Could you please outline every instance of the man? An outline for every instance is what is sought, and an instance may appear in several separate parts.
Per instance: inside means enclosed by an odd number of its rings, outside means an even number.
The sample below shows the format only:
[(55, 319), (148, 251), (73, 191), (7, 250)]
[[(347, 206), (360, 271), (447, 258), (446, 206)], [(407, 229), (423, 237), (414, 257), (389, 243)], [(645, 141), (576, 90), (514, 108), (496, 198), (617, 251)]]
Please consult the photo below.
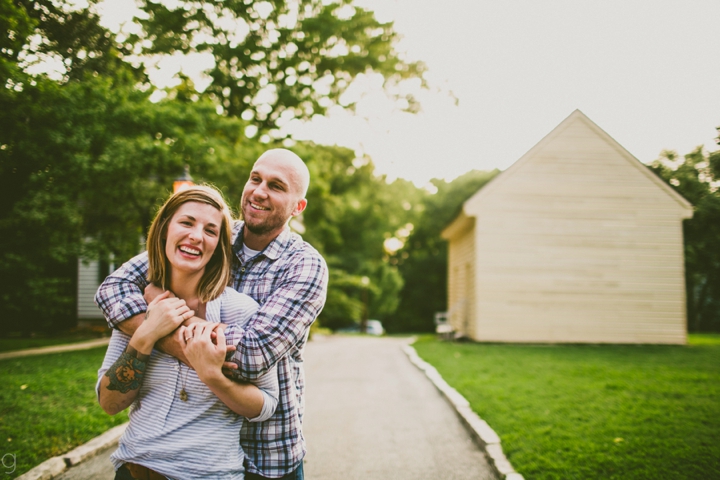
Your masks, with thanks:
[[(244, 221), (239, 221), (234, 225), (232, 287), (250, 296), (260, 304), (260, 309), (242, 329), (230, 324), (225, 330), (227, 344), (237, 348), (231, 359), (237, 368), (235, 375), (240, 379), (254, 380), (277, 363), (280, 389), (280, 398), (275, 414), (267, 421), (260, 423), (246, 422), (239, 438), (246, 456), (246, 478), (250, 480), (272, 478), (299, 480), (303, 478), (302, 460), (305, 454), (305, 443), (301, 428), (304, 405), (304, 376), (302, 353), (312, 323), (320, 313), (326, 299), (328, 276), (326, 263), (318, 252), (287, 227), (288, 220), (304, 211), (307, 204), (306, 195), (310, 176), (307, 167), (297, 155), (285, 149), (274, 149), (266, 152), (256, 161), (242, 194), (241, 207)], [(96, 300), (111, 326), (131, 335), (143, 320), (149, 299), (157, 295), (159, 290), (151, 285), (147, 289), (147, 300), (142, 294), (146, 285), (147, 255), (139, 254), (106, 279), (97, 292)], [(182, 354), (178, 334), (166, 338), (157, 344), (159, 348), (188, 363)]]

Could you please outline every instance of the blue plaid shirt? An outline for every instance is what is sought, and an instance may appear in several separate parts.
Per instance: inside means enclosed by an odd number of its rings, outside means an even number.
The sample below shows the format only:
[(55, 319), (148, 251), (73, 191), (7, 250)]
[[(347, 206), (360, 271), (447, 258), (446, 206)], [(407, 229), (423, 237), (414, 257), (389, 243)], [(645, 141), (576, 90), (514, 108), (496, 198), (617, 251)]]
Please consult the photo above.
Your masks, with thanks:
[[(273, 366), (277, 365), (280, 391), (279, 402), (274, 415), (268, 421), (257, 423), (245, 422), (239, 438), (245, 452), (248, 471), (270, 478), (277, 478), (292, 472), (300, 465), (306, 451), (301, 428), (304, 409), (304, 374), (302, 352), (307, 339), (310, 326), (320, 313), (327, 295), (328, 274), (327, 265), (319, 253), (298, 235), (286, 229), (259, 254), (249, 259), (243, 258), (242, 240), (243, 222), (238, 221), (233, 228), (234, 242), (233, 246), (234, 256), (230, 286), (252, 298), (260, 304), (259, 310), (243, 327), (229, 326), (225, 332), (228, 344), (238, 346), (232, 360), (238, 364), (238, 377), (250, 380), (257, 378)], [(124, 264), (104, 281), (96, 295), (96, 302), (103, 311), (111, 327), (116, 327), (121, 322), (146, 311), (147, 307), (142, 291), (147, 284), (147, 253), (142, 253)]]

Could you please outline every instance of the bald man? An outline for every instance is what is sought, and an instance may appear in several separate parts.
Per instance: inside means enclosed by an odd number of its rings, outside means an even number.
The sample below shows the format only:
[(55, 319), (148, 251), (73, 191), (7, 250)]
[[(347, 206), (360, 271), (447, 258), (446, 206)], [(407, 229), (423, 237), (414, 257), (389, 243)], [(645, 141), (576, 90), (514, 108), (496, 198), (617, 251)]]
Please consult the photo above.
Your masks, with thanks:
[[(245, 452), (246, 480), (277, 478), (293, 480), (303, 480), (302, 460), (306, 451), (302, 429), (304, 379), (302, 352), (307, 339), (310, 326), (322, 310), (327, 294), (328, 273), (325, 261), (317, 251), (288, 228), (288, 221), (303, 212), (307, 205), (306, 194), (310, 179), (308, 168), (297, 155), (286, 149), (273, 149), (264, 153), (255, 163), (243, 191), (240, 207), (244, 220), (236, 222), (233, 229), (233, 247), (234, 259), (230, 286), (250, 296), (260, 304), (260, 309), (243, 328), (230, 324), (225, 330), (227, 345), (237, 347), (231, 359), (233, 375), (242, 380), (254, 380), (274, 366), (278, 366), (280, 396), (276, 412), (269, 420), (259, 423), (245, 422), (239, 440)], [(96, 302), (103, 311), (110, 326), (131, 335), (142, 321), (149, 301), (161, 291), (146, 282), (147, 254), (143, 253), (127, 262), (105, 280), (96, 293)], [(186, 363), (178, 335), (172, 335), (159, 342), (158, 347)]]

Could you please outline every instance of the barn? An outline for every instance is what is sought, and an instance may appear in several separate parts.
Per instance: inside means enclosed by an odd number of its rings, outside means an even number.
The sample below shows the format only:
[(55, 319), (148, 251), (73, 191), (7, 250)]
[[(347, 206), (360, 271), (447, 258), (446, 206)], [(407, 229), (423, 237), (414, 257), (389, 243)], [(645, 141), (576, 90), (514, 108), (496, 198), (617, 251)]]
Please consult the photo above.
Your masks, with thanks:
[(441, 234), (449, 243), (448, 280), (448, 320), (454, 330), (476, 341), (538, 343), (621, 343), (684, 344), (686, 340), (686, 312), (682, 220), (692, 217), (692, 206), (579, 110), (575, 111), (522, 157), (464, 203), (460, 214)]

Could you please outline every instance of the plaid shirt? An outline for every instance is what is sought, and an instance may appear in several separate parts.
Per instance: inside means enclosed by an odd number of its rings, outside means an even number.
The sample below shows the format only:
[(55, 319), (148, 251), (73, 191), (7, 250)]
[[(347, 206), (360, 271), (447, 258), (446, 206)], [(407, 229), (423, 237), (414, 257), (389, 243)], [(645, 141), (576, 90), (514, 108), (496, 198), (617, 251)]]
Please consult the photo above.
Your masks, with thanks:
[[(268, 420), (260, 423), (245, 422), (239, 439), (245, 452), (248, 471), (271, 478), (284, 476), (297, 468), (306, 452), (301, 427), (304, 410), (304, 375), (302, 354), (310, 326), (320, 313), (326, 299), (328, 278), (327, 266), (320, 254), (299, 236), (286, 229), (259, 254), (250, 259), (243, 259), (242, 246), (243, 222), (237, 222), (233, 228), (234, 242), (233, 246), (234, 256), (230, 286), (256, 300), (261, 308), (243, 327), (231, 326), (225, 330), (228, 345), (238, 346), (232, 360), (238, 364), (238, 377), (254, 380), (277, 363), (280, 392), (279, 401), (275, 414)], [(96, 294), (96, 302), (103, 311), (111, 327), (115, 327), (124, 320), (146, 311), (147, 307), (143, 297), (147, 271), (147, 253), (142, 253), (127, 262), (105, 280)]]

